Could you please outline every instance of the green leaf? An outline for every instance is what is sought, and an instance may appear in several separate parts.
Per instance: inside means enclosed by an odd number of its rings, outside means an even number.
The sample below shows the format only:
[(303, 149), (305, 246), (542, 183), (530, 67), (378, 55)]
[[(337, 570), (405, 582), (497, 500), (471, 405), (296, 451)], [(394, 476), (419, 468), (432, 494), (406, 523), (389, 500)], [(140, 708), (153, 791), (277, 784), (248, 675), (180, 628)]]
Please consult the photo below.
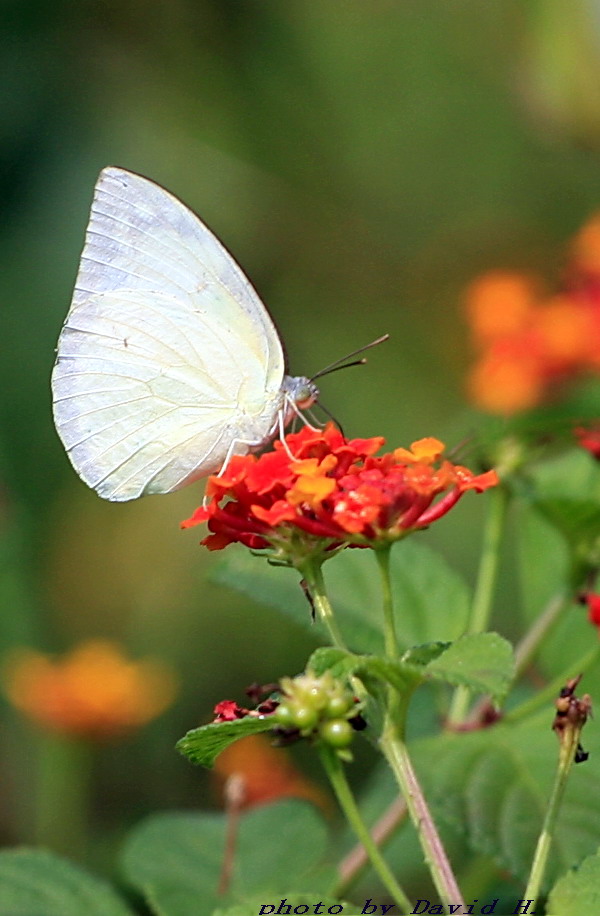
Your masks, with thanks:
[(347, 678), (355, 674), (391, 684), (401, 691), (414, 686), (425, 678), (443, 682), (456, 686), (463, 685), (478, 693), (487, 693), (499, 702), (506, 696), (514, 675), (514, 660), (511, 644), (494, 632), (464, 636), (453, 643), (438, 642), (414, 647), (406, 652), (399, 661), (395, 662), (381, 656), (354, 655), (335, 648), (318, 648), (310, 658), (308, 666), (318, 674), (329, 669), (336, 677)]
[(124, 852), (123, 867), (128, 881), (143, 894), (158, 916), (188, 916), (192, 913), (211, 912), (211, 908), (246, 902), (251, 895), (264, 895), (264, 902), (275, 895), (302, 891), (313, 895), (329, 887), (334, 875), (319, 868), (326, 849), (327, 831), (322, 818), (312, 806), (294, 799), (249, 811), (241, 818), (236, 844), (233, 878), (228, 899), (216, 894), (225, 848), (226, 820), (223, 815), (204, 815), (173, 813), (155, 815), (142, 822), (131, 834)]
[(557, 882), (550, 893), (547, 904), (547, 912), (551, 914), (555, 913), (561, 916), (579, 916), (586, 913), (592, 914), (600, 912), (600, 851), (594, 855), (587, 858), (576, 868), (571, 870), (561, 878)]
[(514, 674), (514, 660), (512, 647), (508, 641), (495, 633), (484, 633), (461, 637), (425, 666), (425, 672), (428, 677), (457, 686), (462, 685), (476, 692), (490, 694), (498, 703), (504, 699), (510, 687)]
[(518, 554), (521, 604), (525, 613), (524, 625), (529, 626), (555, 594), (564, 590), (569, 571), (569, 562), (568, 551), (564, 539), (551, 523), (538, 512), (531, 503), (518, 508), (517, 524), (519, 533), (516, 543)]
[[(380, 648), (379, 621), (377, 614), (381, 601), (377, 586), (373, 587), (373, 579), (377, 582), (373, 556), (358, 556), (369, 551), (344, 550), (325, 565), (325, 577), (338, 621), (351, 642), (366, 649), (375, 651)], [(328, 642), (328, 634), (318, 618), (313, 620), (311, 608), (300, 586), (300, 575), (295, 569), (279, 568), (275, 575), (273, 568), (261, 558), (252, 555), (246, 550), (231, 550), (217, 566), (213, 576), (219, 581), (249, 596), (254, 600), (279, 610), (323, 641)], [(354, 599), (347, 603), (337, 587), (346, 575), (356, 589)]]
[(315, 674), (319, 676), (329, 670), (335, 678), (342, 678), (350, 676), (353, 672), (357, 656), (339, 649), (332, 647), (320, 647), (312, 653), (307, 663), (306, 669), (312, 670)]
[(600, 505), (600, 465), (582, 448), (574, 448), (551, 459), (538, 464), (532, 473), (530, 482), (533, 486), (537, 501), (547, 500), (551, 501), (556, 499), (556, 494), (560, 494), (563, 499), (575, 502), (592, 501)]
[[(464, 631), (469, 612), (470, 594), (464, 582), (446, 563), (442, 557), (412, 537), (395, 545), (391, 555), (391, 576), (398, 635), (404, 647), (441, 640), (453, 641)], [(346, 549), (324, 564), (324, 574), (327, 588), (336, 616), (348, 643), (364, 652), (379, 653), (383, 646), (381, 631), (381, 590), (376, 562), (370, 551)], [(310, 609), (300, 587), (298, 572), (282, 568), (275, 572), (263, 559), (252, 556), (248, 551), (232, 551), (217, 565), (216, 579), (250, 596), (255, 600), (277, 608), (304, 627), (316, 632)], [(317, 620), (317, 631), (325, 638), (325, 631)]]
[[(556, 528), (531, 505), (520, 510), (518, 518), (519, 537), (517, 541), (518, 550), (521, 605), (523, 612), (522, 631), (526, 632), (550, 605), (565, 599), (568, 594), (567, 583), (570, 576), (570, 568), (567, 544)], [(556, 622), (544, 639), (536, 654), (535, 662), (542, 674), (551, 678), (571, 664), (576, 664), (590, 648), (590, 638), (594, 635), (591, 626), (588, 622), (585, 608), (574, 602), (570, 604), (566, 602)]]
[(132, 912), (108, 884), (90, 875), (61, 857), (43, 850), (20, 848), (0, 852), (0, 911), (7, 916), (78, 916), (132, 916)]
[(415, 536), (400, 542), (394, 547), (391, 557), (391, 573), (397, 632), (402, 645), (408, 647), (439, 642), (452, 642), (464, 633), (469, 618), (471, 597), (470, 591), (464, 581), (446, 562), (443, 557), (419, 542)]
[(579, 565), (586, 562), (596, 565), (600, 544), (600, 465), (581, 449), (574, 449), (568, 453), (539, 465), (531, 475), (530, 486), (530, 500), (532, 505), (562, 536), (570, 549), (571, 563), (575, 562), (575, 575), (581, 577)]
[(427, 665), (438, 657), (450, 647), (451, 643), (445, 642), (434, 642), (412, 647), (405, 652), (401, 658), (401, 662), (408, 665), (421, 668)]
[[(404, 665), (400, 662), (394, 662), (384, 657), (376, 656), (356, 656), (356, 665), (354, 671), (368, 686), (372, 680), (376, 682), (377, 686), (381, 684), (390, 684), (403, 694), (407, 691), (412, 691), (422, 679), (422, 673), (412, 666)], [(373, 692), (378, 692), (373, 690), (369, 688)]]
[(209, 768), (213, 766), (216, 759), (223, 750), (236, 741), (246, 736), (271, 730), (275, 725), (269, 716), (248, 716), (229, 722), (213, 722), (189, 731), (176, 743), (176, 749), (185, 756), (193, 763)]
[(384, 656), (370, 655), (356, 655), (334, 648), (319, 648), (311, 656), (307, 666), (318, 674), (329, 671), (337, 678), (348, 680), (351, 676), (355, 675), (368, 680), (373, 679), (380, 683), (393, 685), (402, 692), (408, 687), (413, 688), (422, 679), (425, 661), (438, 656), (441, 647), (445, 647), (449, 644), (434, 644), (429, 653), (426, 647), (420, 647), (415, 651), (410, 650), (406, 654), (410, 661), (405, 661), (405, 656), (399, 661), (391, 661)]
[(217, 885), (222, 864), (226, 830), (225, 817), (220, 814), (207, 814), (167, 813), (154, 815), (144, 820), (130, 833), (122, 855), (123, 872), (128, 882), (142, 894), (157, 916), (188, 916), (194, 912), (209, 911), (222, 901), (217, 893)]
[(597, 551), (600, 538), (600, 503), (589, 500), (555, 499), (549, 500), (536, 500), (534, 504), (537, 510), (560, 532), (570, 546), (576, 559), (581, 560)]
[(424, 677), (456, 686), (466, 686), (474, 692), (490, 694), (497, 702), (502, 701), (507, 693), (514, 675), (514, 662), (512, 646), (495, 632), (463, 636), (454, 643), (433, 643), (408, 650), (399, 661), (395, 662), (380, 656), (358, 656), (335, 649), (318, 649), (311, 657), (310, 666), (320, 671), (329, 670), (337, 676), (347, 678), (354, 674), (364, 678), (391, 684), (402, 692), (415, 687)]
[[(445, 822), (465, 837), (473, 850), (488, 855), (522, 881), (526, 880), (555, 777), (559, 746), (551, 728), (554, 710), (550, 703), (549, 708), (533, 718), (513, 726), (503, 723), (475, 732), (440, 736), (416, 742), (413, 747), (414, 764), (436, 817)], [(547, 883), (551, 884), (566, 870), (597, 849), (600, 839), (600, 776), (593, 764), (583, 764), (573, 767), (563, 801), (548, 863)], [(591, 752), (591, 760), (600, 759), (600, 737), (597, 729), (590, 728), (582, 739), (585, 750)]]
[[(316, 882), (313, 874), (324, 858), (327, 845), (327, 827), (322, 816), (314, 806), (302, 801), (290, 799), (255, 809), (245, 816), (240, 826), (237, 848), (235, 874), (233, 890), (243, 900), (247, 899), (248, 894), (262, 889), (281, 892), (287, 889), (310, 892)], [(321, 892), (329, 886), (332, 875), (328, 875), (326, 885), (320, 887)]]

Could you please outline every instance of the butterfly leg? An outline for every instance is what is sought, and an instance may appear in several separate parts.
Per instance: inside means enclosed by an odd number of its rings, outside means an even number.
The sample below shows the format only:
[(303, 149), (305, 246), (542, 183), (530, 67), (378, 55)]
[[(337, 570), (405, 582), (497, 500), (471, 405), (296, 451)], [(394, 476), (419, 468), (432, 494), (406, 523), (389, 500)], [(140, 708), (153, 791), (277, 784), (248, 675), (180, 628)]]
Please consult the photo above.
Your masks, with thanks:
[[(239, 438), (236, 438), (231, 441), (222, 465), (216, 477), (222, 477), (226, 471), (232, 458), (237, 454), (246, 454), (254, 449), (258, 448), (264, 444), (263, 442), (252, 441)], [(208, 501), (206, 493), (203, 498), (203, 507), (206, 508)], [(246, 446), (243, 452), (237, 451), (240, 445)]]

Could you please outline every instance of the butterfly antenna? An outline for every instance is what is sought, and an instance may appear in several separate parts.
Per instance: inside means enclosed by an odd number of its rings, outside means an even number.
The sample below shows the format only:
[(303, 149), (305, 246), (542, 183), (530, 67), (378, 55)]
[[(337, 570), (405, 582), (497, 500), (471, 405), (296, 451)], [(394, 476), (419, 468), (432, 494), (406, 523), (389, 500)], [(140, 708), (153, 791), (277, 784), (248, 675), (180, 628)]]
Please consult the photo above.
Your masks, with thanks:
[(337, 360), (315, 374), (310, 380), (312, 381), (325, 375), (335, 371), (357, 365), (362, 365), (366, 363), (366, 359), (364, 358), (350, 362), (347, 361), (360, 354), (388, 340), (390, 334), (385, 334), (380, 337)]
[(330, 418), (339, 430), (345, 440), (346, 437), (341, 424), (333, 414), (324, 406), (319, 399), (318, 405), (321, 410), (326, 414), (326, 416)]

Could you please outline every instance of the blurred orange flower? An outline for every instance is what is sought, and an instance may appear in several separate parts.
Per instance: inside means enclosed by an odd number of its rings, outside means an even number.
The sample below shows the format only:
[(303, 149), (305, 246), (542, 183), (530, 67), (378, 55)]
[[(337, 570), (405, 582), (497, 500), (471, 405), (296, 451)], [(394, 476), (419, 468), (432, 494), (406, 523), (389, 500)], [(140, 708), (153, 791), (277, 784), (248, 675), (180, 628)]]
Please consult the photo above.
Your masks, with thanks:
[(522, 273), (499, 271), (490, 271), (477, 278), (469, 287), (466, 294), (466, 307), (470, 328), (474, 341), (479, 345), (518, 333), (528, 326), (531, 314), (541, 297), (538, 280)]
[(273, 747), (269, 738), (259, 734), (246, 737), (229, 745), (217, 758), (213, 771), (221, 788), (230, 778), (238, 778), (241, 783), (241, 809), (268, 803), (280, 798), (293, 797), (308, 800), (327, 811), (330, 805), (327, 795), (316, 785), (298, 771), (284, 749)]
[(472, 338), (478, 357), (468, 376), (467, 385), (470, 398), (478, 406), (493, 413), (510, 414), (532, 408), (562, 393), (565, 384), (587, 373), (600, 371), (600, 215), (595, 215), (580, 231), (573, 242), (571, 258), (562, 290), (555, 295), (543, 295), (541, 282), (521, 273), (496, 271), (484, 274), (472, 283), (466, 293), (466, 308)]
[(122, 737), (149, 722), (169, 706), (176, 692), (174, 674), (165, 666), (152, 660), (130, 661), (123, 654), (118, 645), (106, 640), (91, 640), (83, 643), (62, 657), (54, 659), (36, 651), (24, 649), (11, 653), (4, 667), (3, 677), (5, 692), (14, 706), (38, 724), (50, 730), (74, 737), (100, 741)]

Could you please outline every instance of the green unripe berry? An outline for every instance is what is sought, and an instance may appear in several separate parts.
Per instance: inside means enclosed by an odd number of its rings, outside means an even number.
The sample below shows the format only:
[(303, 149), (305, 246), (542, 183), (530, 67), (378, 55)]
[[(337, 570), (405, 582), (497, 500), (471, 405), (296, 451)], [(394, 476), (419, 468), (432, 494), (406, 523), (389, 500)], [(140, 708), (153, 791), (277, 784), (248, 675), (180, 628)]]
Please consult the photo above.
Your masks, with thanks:
[(319, 730), (320, 738), (332, 747), (338, 749), (343, 749), (348, 747), (352, 741), (354, 732), (352, 727), (346, 719), (334, 719), (321, 723)]
[(318, 721), (318, 711), (315, 709), (308, 706), (299, 706), (291, 710), (292, 721), (294, 725), (302, 731), (312, 730), (316, 725)]
[(326, 712), (328, 717), (334, 719), (344, 717), (349, 710), (354, 706), (353, 698), (346, 694), (341, 694), (339, 695), (331, 696), (327, 704)]
[(314, 684), (307, 693), (306, 700), (317, 710), (322, 710), (327, 706), (328, 700), (327, 692), (323, 685), (319, 684)]
[(288, 705), (284, 703), (280, 703), (277, 707), (274, 714), (274, 719), (283, 727), (294, 727), (295, 724), (293, 712)]

